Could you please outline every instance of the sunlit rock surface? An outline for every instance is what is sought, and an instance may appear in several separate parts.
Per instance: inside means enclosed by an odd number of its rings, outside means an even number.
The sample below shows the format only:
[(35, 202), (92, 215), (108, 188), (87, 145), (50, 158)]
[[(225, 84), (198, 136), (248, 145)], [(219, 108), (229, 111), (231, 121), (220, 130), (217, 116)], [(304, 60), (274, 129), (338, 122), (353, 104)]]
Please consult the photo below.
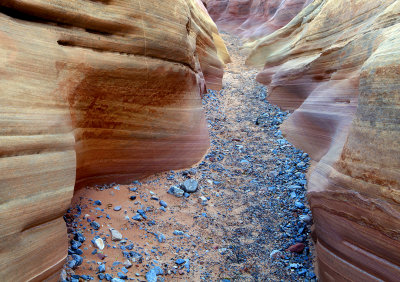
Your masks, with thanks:
[(0, 4), (0, 190), (0, 272), (2, 281), (41, 281), (46, 278), (56, 280), (67, 253), (67, 241), (65, 224), (62, 217), (70, 202), (75, 185), (116, 181), (122, 182), (159, 171), (185, 167), (199, 161), (210, 145), (200, 96), (207, 88), (220, 89), (224, 63), (230, 58), (214, 24), (199, 0), (162, 1), (154, 0), (138, 0), (122, 1), (112, 0), (94, 1), (2, 0)]
[(285, 25), (299, 13), (307, 4), (313, 1), (311, 0), (203, 0), (206, 4), (210, 15), (217, 24), (220, 29), (245, 37), (259, 37), (269, 34)]
[(392, 0), (379, 1), (367, 0), (350, 1), (340, 0), (315, 0), (285, 27), (248, 45), (253, 48), (248, 63), (265, 67), (256, 79), (269, 86), (269, 100), (286, 109), (295, 111), (283, 127), (284, 134), (292, 143), (308, 152), (314, 161), (313, 170), (309, 173), (308, 196), (313, 212), (315, 228), (318, 272), (322, 281), (397, 281), (400, 276), (400, 37), (400, 1)]

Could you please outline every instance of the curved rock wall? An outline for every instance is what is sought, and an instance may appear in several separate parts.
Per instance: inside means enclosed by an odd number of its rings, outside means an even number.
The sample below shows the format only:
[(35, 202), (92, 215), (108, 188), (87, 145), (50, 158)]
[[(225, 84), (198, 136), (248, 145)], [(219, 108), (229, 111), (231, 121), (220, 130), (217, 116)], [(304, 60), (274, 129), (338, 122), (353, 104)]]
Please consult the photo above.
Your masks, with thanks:
[(210, 15), (217, 24), (219, 28), (243, 37), (259, 37), (269, 34), (285, 25), (299, 13), (308, 4), (313, 0), (205, 0)]
[(249, 44), (253, 49), (247, 63), (264, 66), (264, 70), (258, 74), (257, 80), (269, 86), (269, 100), (286, 109), (295, 110), (283, 127), (284, 133), (292, 143), (308, 152), (314, 161), (313, 169), (309, 174), (308, 195), (314, 218), (318, 272), (322, 281), (397, 281), (400, 276), (400, 37), (400, 0), (375, 1), (371, 0), (315, 0), (287, 25), (274, 33)]
[(159, 171), (185, 167), (199, 161), (208, 148), (209, 140), (200, 96), (207, 88), (220, 89), (224, 63), (230, 58), (214, 24), (199, 0), (160, 1), (156, 0), (141, 0), (119, 1), (115, 0), (91, 1), (6, 0), (0, 2), (0, 136), (0, 275), (2, 281), (41, 281), (46, 278), (56, 280), (67, 253), (67, 241), (65, 224), (62, 217), (70, 202), (75, 184), (82, 185), (92, 182), (99, 184), (111, 181), (124, 181)]

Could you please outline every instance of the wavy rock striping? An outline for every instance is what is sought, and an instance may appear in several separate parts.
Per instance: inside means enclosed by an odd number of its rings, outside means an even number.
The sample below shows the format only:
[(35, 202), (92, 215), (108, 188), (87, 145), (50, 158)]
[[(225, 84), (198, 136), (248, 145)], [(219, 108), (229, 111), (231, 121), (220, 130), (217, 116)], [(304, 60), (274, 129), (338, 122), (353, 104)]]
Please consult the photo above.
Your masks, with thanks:
[(375, 1), (369, 0), (346, 1), (342, 0), (316, 0), (308, 6), (286, 26), (272, 34), (248, 44), (253, 49), (247, 62), (256, 65), (264, 64), (264, 70), (256, 77), (259, 82), (269, 85), (269, 100), (286, 109), (295, 110), (283, 127), (283, 131), (292, 143), (310, 153), (314, 162), (313, 169), (309, 174), (308, 195), (314, 217), (318, 270), (321, 281), (396, 281), (400, 275), (400, 80), (400, 0)]
[(152, 0), (110, 1), (89, 1), (5, 0), (0, 3), (0, 114), (0, 272), (3, 281), (41, 281), (46, 278), (57, 280), (58, 272), (65, 260), (67, 248), (66, 229), (62, 217), (70, 202), (75, 184), (82, 185), (93, 182), (123, 181), (160, 171), (188, 166), (200, 160), (209, 145), (208, 134), (201, 103), (201, 94), (208, 88), (220, 89), (224, 63), (230, 58), (214, 24), (199, 0), (161, 1)]
[(223, 0), (205, 0), (210, 15), (217, 24), (219, 28), (241, 36), (242, 37), (253, 38), (267, 35), (287, 24), (295, 16), (307, 5), (313, 1), (309, 0)]

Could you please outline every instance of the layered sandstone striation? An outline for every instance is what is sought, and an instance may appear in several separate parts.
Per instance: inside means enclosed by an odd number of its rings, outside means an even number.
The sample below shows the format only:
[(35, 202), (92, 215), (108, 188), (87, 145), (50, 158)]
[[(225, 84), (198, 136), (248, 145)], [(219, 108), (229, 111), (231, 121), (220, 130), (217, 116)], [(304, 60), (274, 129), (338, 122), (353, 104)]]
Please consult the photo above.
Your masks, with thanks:
[(0, 2), (0, 124), (0, 270), (2, 281), (40, 281), (46, 278), (56, 279), (67, 254), (67, 241), (65, 224), (62, 217), (70, 202), (75, 185), (127, 180), (164, 170), (181, 168), (199, 161), (208, 148), (209, 140), (200, 96), (206, 88), (220, 89), (224, 63), (230, 58), (214, 24), (199, 0), (162, 1), (154, 0), (116, 1), (112, 0), (92, 1), (5, 0)]
[(287, 24), (292, 19), (306, 6), (313, 0), (202, 0), (205, 1), (210, 15), (220, 28), (240, 36), (248, 38), (253, 38), (267, 35)]
[(319, 278), (324, 281), (396, 281), (400, 276), (400, 36), (400, 0), (375, 1), (371, 0), (315, 0), (287, 25), (274, 33), (248, 44), (253, 49), (247, 63), (264, 66), (264, 70), (258, 74), (257, 80), (269, 86), (269, 100), (286, 109), (295, 110), (282, 129), (289, 140), (309, 153), (315, 163), (309, 175), (308, 195), (314, 218)]

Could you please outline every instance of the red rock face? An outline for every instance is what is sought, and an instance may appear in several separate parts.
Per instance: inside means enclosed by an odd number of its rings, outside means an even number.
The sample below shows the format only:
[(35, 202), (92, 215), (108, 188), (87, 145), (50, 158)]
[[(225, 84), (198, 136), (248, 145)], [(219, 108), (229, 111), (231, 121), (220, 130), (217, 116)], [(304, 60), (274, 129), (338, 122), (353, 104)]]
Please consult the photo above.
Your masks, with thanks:
[(230, 59), (215, 26), (201, 2), (197, 0), (171, 1), (87, 1), (7, 0), (0, 3), (0, 124), (0, 272), (2, 281), (41, 281), (46, 278), (58, 279), (58, 271), (63, 264), (67, 253), (66, 229), (62, 216), (70, 203), (75, 185), (115, 181), (122, 182), (159, 171), (186, 167), (200, 160), (208, 148), (209, 141), (200, 95), (208, 88), (220, 89), (224, 63)]
[(259, 39), (248, 45), (253, 50), (247, 62), (255, 65), (264, 64), (264, 70), (258, 75), (257, 80), (268, 85), (270, 101), (286, 109), (295, 110), (283, 127), (284, 134), (292, 143), (308, 152), (314, 161), (313, 168), (309, 173), (308, 196), (314, 216), (318, 272), (322, 281), (397, 281), (400, 276), (400, 113), (399, 39), (400, 29), (400, 1), (391, 0), (375, 2), (371, 0), (355, 1), (319, 0), (313, 2), (287, 25), (269, 36)]
[(244, 37), (259, 37), (269, 34), (285, 25), (302, 10), (302, 8), (309, 4), (311, 0), (231, 0), (207, 0), (207, 8), (210, 14), (210, 15), (217, 24), (219, 28)]

